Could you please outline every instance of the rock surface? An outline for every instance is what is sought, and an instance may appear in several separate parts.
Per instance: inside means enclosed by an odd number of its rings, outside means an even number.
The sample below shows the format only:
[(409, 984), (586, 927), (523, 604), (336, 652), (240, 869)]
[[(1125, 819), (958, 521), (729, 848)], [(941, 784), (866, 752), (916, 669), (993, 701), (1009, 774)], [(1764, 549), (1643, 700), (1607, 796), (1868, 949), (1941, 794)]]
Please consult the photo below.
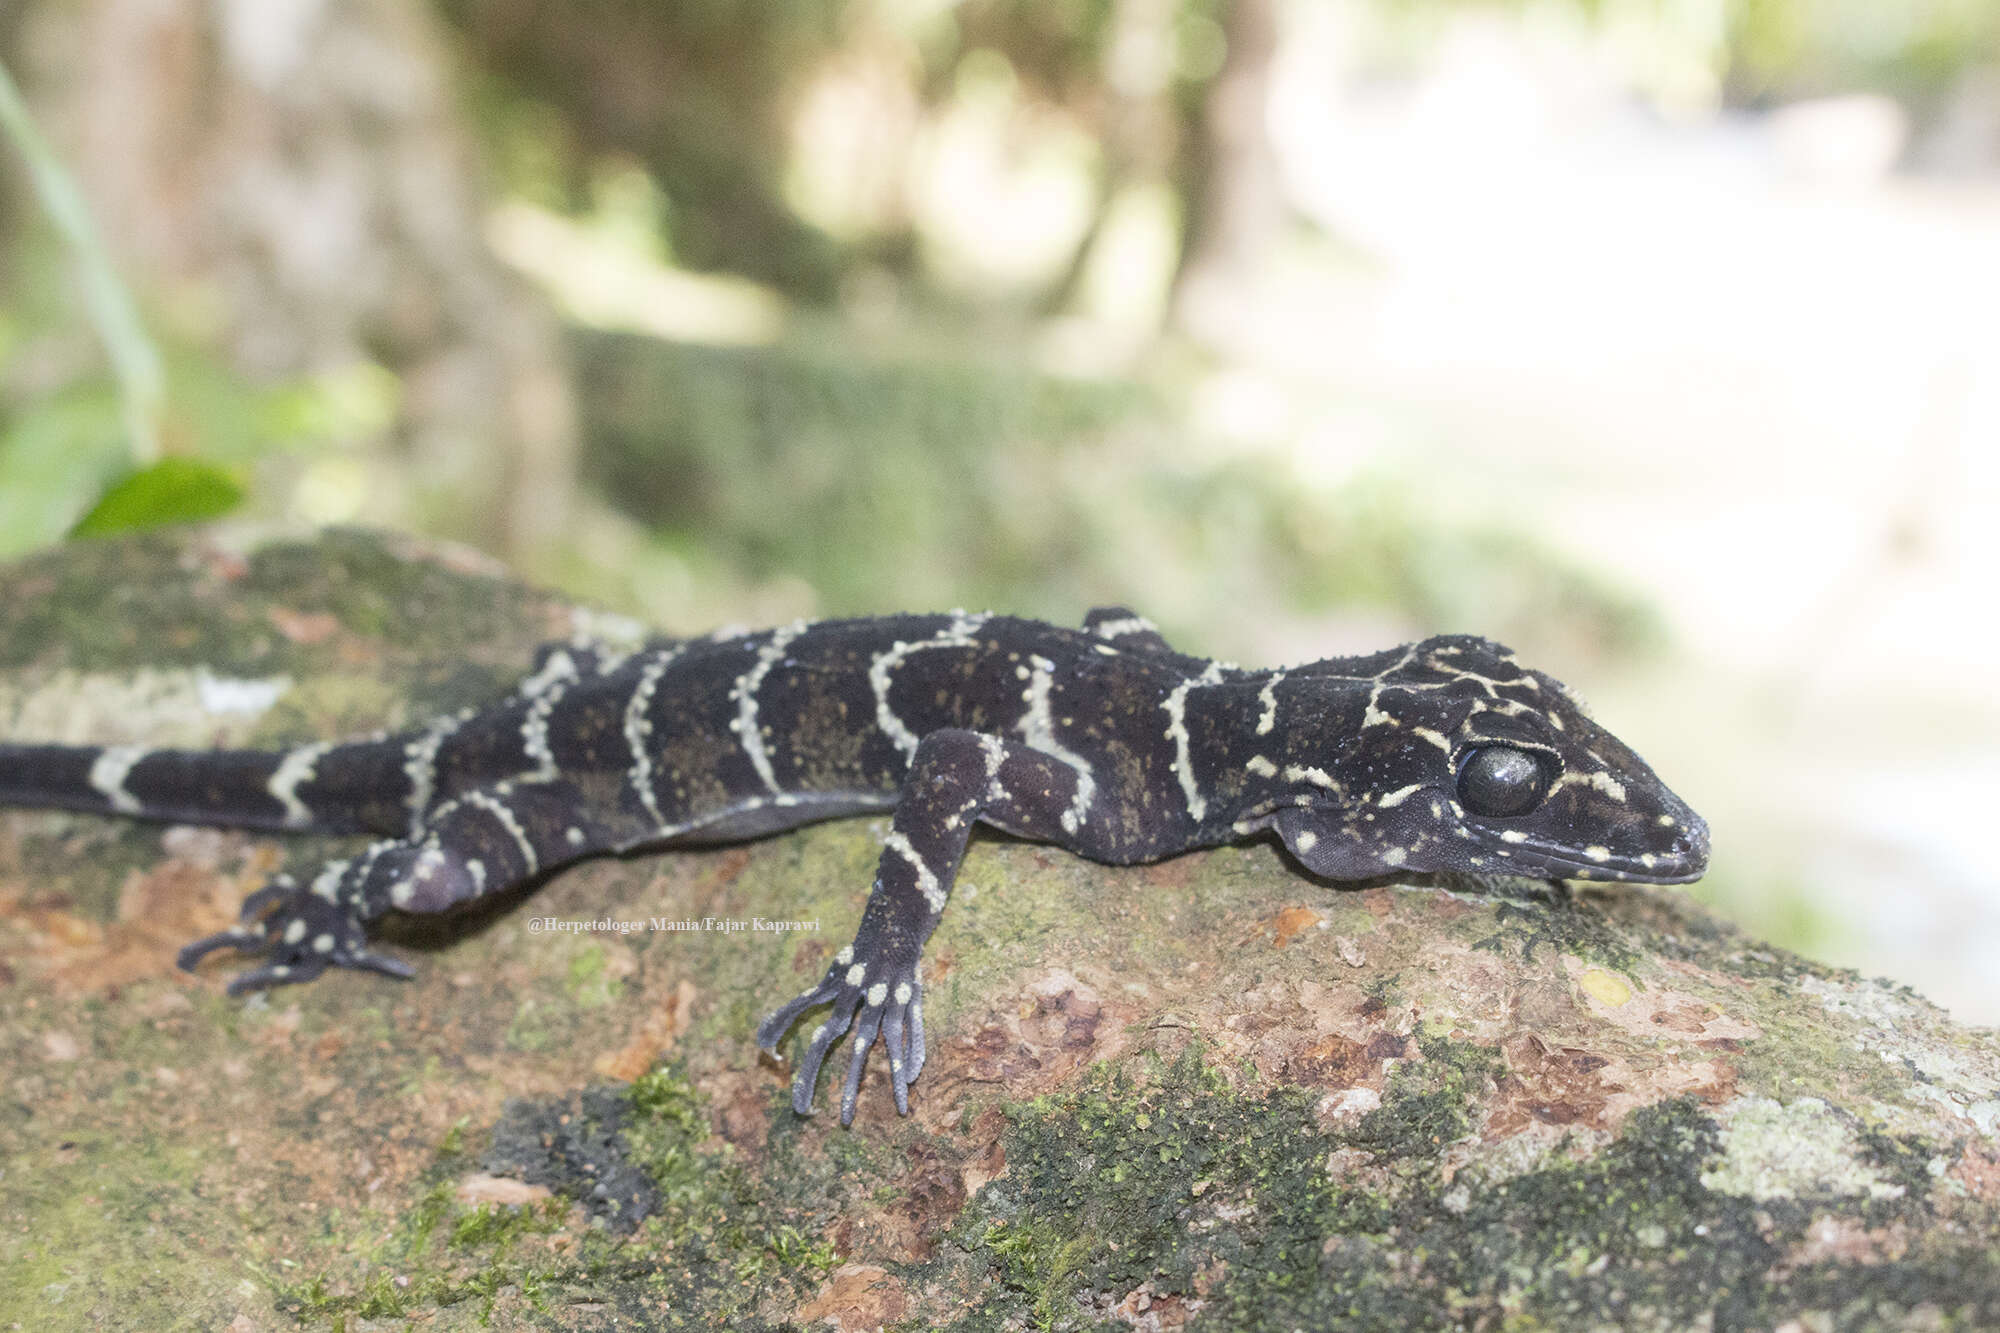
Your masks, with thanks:
[[(2000, 1323), (2000, 1034), (1957, 1026), (1923, 998), (1749, 941), (1671, 890), (1600, 887), (1563, 902), (1418, 885), (1343, 889), (1310, 881), (1261, 844), (1111, 870), (1033, 844), (977, 839), (928, 962), (931, 1059), (902, 1120), (872, 1066), (853, 1131), (789, 1113), (782, 1068), (757, 1056), (755, 1018), (814, 978), (858, 921), (882, 825), (851, 820), (741, 847), (590, 864), (469, 920), (394, 922), (387, 944), (421, 969), (412, 983), (348, 973), (244, 1003), (222, 997), (222, 964), (189, 978), (171, 967), (180, 942), (223, 925), (266, 874), (341, 851), (341, 839), (285, 839), (38, 812), (0, 815), (0, 1328), (621, 1327), (1065, 1329), (1990, 1327)], [(339, 532), (304, 545), (189, 535), (75, 545), (0, 571), (0, 735), (167, 743), (275, 743), (394, 726), (504, 689), (540, 639), (605, 625), (466, 556)], [(788, 934), (752, 929), (757, 918), (818, 923)]]

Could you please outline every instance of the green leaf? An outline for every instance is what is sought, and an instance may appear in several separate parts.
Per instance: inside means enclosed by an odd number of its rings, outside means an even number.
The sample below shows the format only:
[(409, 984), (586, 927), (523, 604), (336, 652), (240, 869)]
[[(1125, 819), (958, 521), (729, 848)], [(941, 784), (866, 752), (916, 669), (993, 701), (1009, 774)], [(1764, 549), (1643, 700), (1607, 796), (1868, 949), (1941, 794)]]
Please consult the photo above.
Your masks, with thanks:
[(227, 472), (209, 463), (182, 457), (169, 457), (123, 477), (111, 487), (72, 529), (71, 536), (94, 536), (216, 517), (235, 508), (243, 499), (243, 489)]
[(119, 401), (115, 393), (100, 385), (74, 387), (39, 401), (0, 431), (0, 559), (59, 541), (96, 497), (131, 467), (121, 428)]

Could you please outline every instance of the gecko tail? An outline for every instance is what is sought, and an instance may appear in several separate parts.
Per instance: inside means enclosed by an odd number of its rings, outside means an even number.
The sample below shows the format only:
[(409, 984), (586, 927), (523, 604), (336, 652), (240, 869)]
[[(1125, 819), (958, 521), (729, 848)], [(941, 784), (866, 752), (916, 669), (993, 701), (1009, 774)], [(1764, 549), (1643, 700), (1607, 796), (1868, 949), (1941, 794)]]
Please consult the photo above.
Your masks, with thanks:
[(189, 750), (126, 746), (74, 746), (39, 744), (0, 744), (0, 805), (63, 809), (176, 822), (296, 832), (397, 834), (405, 829), (410, 815), (400, 798), (408, 786), (402, 740), (387, 738), (330, 745), (310, 745), (287, 750)]

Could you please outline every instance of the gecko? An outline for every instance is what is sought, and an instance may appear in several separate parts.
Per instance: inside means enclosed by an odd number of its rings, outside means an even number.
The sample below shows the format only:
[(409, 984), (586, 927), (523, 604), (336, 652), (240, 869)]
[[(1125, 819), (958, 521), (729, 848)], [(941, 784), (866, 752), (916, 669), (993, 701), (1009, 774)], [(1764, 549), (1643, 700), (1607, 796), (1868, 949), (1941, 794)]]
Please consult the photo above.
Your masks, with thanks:
[(231, 995), (312, 980), (333, 967), (411, 977), (411, 966), (369, 946), (368, 924), (389, 913), (436, 913), (536, 883), (584, 858), (749, 840), (823, 819), (889, 811), (878, 868), (856, 932), (815, 984), (764, 1018), (755, 1039), (770, 1054), (805, 1013), (827, 1007), (797, 1053), (790, 1104), (810, 1116), (823, 1064), (851, 1031), (839, 1120), (850, 1125), (869, 1051), (883, 1047), (898, 1112), (926, 1062), (921, 956), (946, 907), (972, 829), (981, 824), (1111, 866), (1269, 835), (1312, 877), (1342, 882), (1421, 872), (1678, 884), (1699, 878), (1708, 862), (1709, 828), (1631, 749), (1593, 720), (1571, 690), (1485, 638), (1457, 634), (1280, 669), (1250, 669), (1176, 652), (1150, 621), (1124, 607), (1102, 607), (1076, 628), (1002, 615), (958, 612), (818, 621), (618, 648), (580, 638), (546, 645), (508, 696), (398, 733), (276, 750), (0, 744), (0, 803), (273, 831), (376, 835), (373, 842), (301, 879), (280, 872), (243, 901), (238, 925), (185, 946), (177, 962), (189, 971), (213, 951), (236, 950), (256, 961), (227, 984)]

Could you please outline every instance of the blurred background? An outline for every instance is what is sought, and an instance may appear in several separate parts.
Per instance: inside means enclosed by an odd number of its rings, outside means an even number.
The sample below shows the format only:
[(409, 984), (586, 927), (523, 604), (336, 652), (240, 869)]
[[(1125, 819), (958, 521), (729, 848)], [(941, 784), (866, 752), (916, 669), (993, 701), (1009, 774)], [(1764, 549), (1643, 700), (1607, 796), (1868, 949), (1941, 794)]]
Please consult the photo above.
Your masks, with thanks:
[(13, 0), (0, 27), (0, 554), (166, 521), (391, 525), (477, 545), (538, 580), (674, 630), (880, 610), (991, 607), (1070, 622), (1095, 602), (1130, 602), (1188, 650), (1259, 665), (1372, 649), (1435, 630), (1484, 632), (1570, 682), (1715, 825), (1714, 872), (1690, 891), (1779, 944), (1909, 982), (1969, 1021), (2000, 1023), (2000, 724), (2000, 524), (2000, 4), (1992, 0), (1105, 0), (1063, 5), (1013, 0), (689, 0)]

